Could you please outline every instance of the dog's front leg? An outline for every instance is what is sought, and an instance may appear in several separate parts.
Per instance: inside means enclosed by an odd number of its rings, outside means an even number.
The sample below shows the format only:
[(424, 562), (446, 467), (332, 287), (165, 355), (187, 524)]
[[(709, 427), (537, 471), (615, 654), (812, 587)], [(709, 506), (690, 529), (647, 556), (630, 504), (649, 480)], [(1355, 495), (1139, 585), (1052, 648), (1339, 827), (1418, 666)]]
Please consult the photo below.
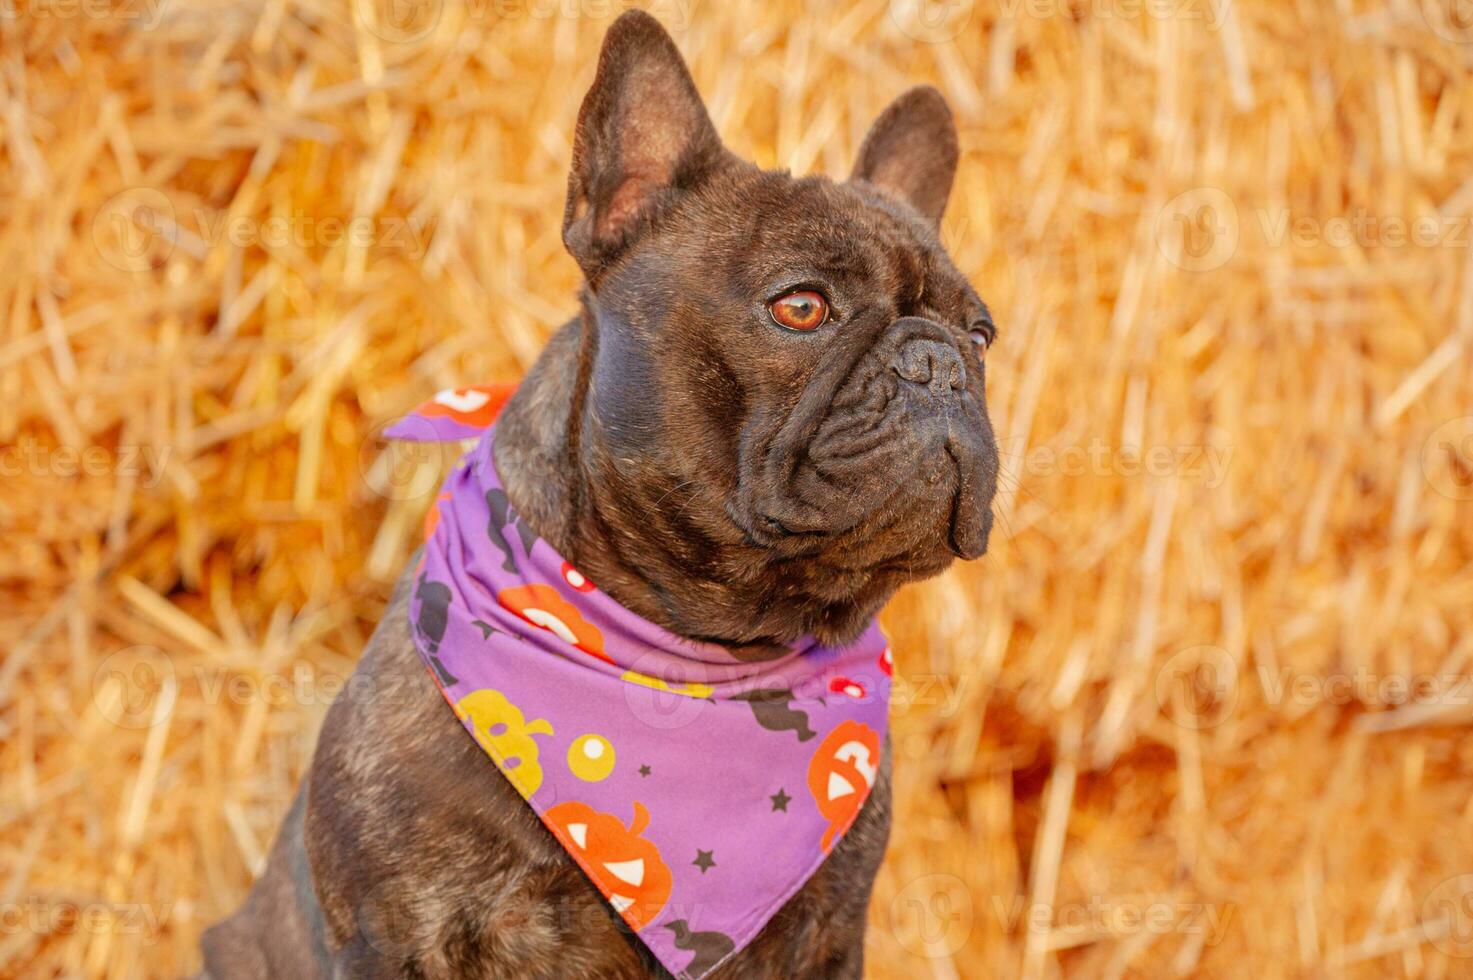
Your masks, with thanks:
[(328, 950), (324, 944), (320, 911), (304, 846), (303, 836), (307, 789), (303, 786), (297, 793), (270, 852), (266, 869), (239, 910), (232, 916), (207, 930), (202, 939), (205, 978), (212, 980), (271, 980), (282, 975), (298, 980), (313, 980), (327, 975)]

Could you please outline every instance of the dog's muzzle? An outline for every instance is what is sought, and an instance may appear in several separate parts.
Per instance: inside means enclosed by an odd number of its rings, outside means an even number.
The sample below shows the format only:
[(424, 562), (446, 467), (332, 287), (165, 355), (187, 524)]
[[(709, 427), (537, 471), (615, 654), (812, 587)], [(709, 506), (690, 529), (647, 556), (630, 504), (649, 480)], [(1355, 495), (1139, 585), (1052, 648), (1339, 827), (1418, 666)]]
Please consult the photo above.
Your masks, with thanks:
[(904, 317), (893, 322), (878, 342), (876, 354), (900, 380), (896, 397), (902, 400), (910, 429), (922, 441), (924, 455), (945, 453), (956, 473), (949, 537), (951, 551), (969, 560), (985, 553), (992, 524), (990, 505), (995, 489), (998, 460), (994, 437), (981, 400), (969, 391), (969, 371), (981, 369), (969, 353), (959, 350), (951, 333), (939, 323), (920, 317)]

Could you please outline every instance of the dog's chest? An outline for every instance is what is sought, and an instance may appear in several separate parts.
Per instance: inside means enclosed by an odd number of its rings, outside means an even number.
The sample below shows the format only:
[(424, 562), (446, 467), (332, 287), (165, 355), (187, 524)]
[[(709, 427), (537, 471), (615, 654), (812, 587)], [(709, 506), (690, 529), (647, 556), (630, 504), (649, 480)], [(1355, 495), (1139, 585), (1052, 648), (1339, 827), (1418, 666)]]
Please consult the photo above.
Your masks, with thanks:
[[(668, 976), (502, 774), (488, 763), (432, 686), (409, 639), (407, 617), (402, 606), (392, 610), (359, 667), (373, 689), (414, 692), (398, 698), (364, 699), (333, 706), (312, 771), (306, 844), (332, 947), (363, 946), (362, 954), (394, 976), (610, 978)], [(869, 893), (884, 850), (890, 814), (888, 746), (872, 794), (853, 826), (815, 873), (751, 942), (710, 977), (858, 977)], [(679, 938), (693, 968), (726, 955), (713, 938), (696, 931)]]

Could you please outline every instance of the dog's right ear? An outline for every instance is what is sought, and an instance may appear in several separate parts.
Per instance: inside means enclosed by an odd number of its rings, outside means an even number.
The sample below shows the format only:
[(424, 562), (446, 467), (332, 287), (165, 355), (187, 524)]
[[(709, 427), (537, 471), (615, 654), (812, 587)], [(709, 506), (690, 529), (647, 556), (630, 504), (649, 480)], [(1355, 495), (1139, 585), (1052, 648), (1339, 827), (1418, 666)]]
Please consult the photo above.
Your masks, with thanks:
[(931, 86), (916, 86), (895, 99), (873, 124), (861, 147), (851, 179), (865, 181), (889, 195), (908, 204), (935, 226), (939, 226), (953, 183), (959, 156), (957, 133), (951, 112), (940, 92)]
[(651, 15), (632, 9), (616, 19), (606, 35), (594, 81), (582, 104), (576, 127), (562, 240), (591, 282), (596, 284), (600, 272), (655, 220), (660, 211), (722, 160), (725, 152), (686, 67), (671, 38)]

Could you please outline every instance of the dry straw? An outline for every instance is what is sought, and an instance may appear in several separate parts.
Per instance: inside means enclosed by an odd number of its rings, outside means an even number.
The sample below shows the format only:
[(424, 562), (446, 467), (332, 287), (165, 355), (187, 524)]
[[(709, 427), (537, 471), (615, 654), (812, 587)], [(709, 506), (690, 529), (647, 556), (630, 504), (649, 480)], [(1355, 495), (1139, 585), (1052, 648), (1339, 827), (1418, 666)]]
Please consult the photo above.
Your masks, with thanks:
[[(956, 108), (965, 155), (943, 234), (1003, 330), (989, 361), (992, 413), (1007, 457), (994, 546), (987, 559), (899, 596), (885, 616), (898, 657), (896, 829), (872, 907), (868, 969), (880, 977), (1455, 977), (1472, 975), (1473, 808), (1473, 689), (1460, 685), (1473, 659), (1473, 31), (1433, 0), (872, 2), (850, 5), (669, 0), (654, 10), (673, 30), (730, 145), (765, 165), (842, 175), (870, 118), (908, 84), (934, 81)], [(7, 0), (0, 10), (0, 508), (0, 975), (162, 978), (195, 969), (199, 930), (240, 902), (303, 768), (333, 687), (350, 671), (429, 498), (406, 460), (385, 456), (376, 428), (441, 385), (518, 377), (574, 303), (575, 269), (558, 242), (569, 132), (614, 3), (603, 0), (76, 0)]]

